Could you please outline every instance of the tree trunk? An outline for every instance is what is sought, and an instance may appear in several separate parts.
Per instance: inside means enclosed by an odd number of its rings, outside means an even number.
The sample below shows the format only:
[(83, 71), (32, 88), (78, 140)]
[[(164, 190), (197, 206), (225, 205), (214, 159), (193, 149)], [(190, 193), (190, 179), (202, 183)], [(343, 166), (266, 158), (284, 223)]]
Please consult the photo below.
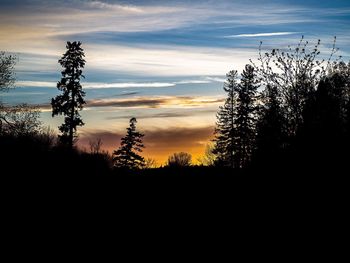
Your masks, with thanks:
[(71, 121), (69, 129), (69, 145), (72, 150), (73, 148), (73, 129), (74, 113), (75, 105), (74, 107), (75, 101), (75, 88), (74, 84), (75, 78), (75, 71), (73, 68), (72, 81), (72, 92), (71, 90), (72, 98), (71, 110), (70, 121)]

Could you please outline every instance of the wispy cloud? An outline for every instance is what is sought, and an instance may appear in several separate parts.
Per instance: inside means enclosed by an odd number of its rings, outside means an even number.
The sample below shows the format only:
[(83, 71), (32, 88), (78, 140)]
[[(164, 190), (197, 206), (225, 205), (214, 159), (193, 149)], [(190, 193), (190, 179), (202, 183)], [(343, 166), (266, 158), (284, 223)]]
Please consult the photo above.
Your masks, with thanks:
[(57, 82), (38, 81), (37, 81), (17, 81), (15, 86), (22, 87), (54, 87), (57, 85)]
[[(217, 78), (206, 77), (205, 79), (201, 80), (184, 80), (172, 82), (134, 82), (112, 83), (88, 82), (82, 82), (83, 89), (99, 89), (120, 88), (156, 88), (173, 87), (177, 85), (190, 84), (205, 84), (218, 81), (221, 82), (221, 79)], [(47, 87), (45, 88), (55, 87), (57, 84), (57, 82), (39, 81), (19, 81), (15, 83), (19, 87)]]
[[(85, 82), (87, 83), (82, 82), (82, 85), (84, 89), (97, 89), (118, 88), (154, 88), (171, 87), (176, 85), (176, 83), (159, 82), (139, 83), (134, 82), (120, 83), (103, 83)], [(54, 82), (32, 81), (19, 81), (15, 84), (20, 87), (55, 87), (58, 83)]]
[(82, 84), (85, 86), (83, 87), (89, 89), (118, 88), (154, 88), (171, 87), (176, 85), (175, 83), (159, 82), (140, 83), (132, 82), (129, 82), (125, 83), (88, 83)]
[(214, 97), (199, 96), (195, 97), (191, 96), (161, 96), (159, 97), (141, 97), (125, 99), (114, 98), (112, 99), (99, 99), (91, 100), (87, 102), (87, 107), (109, 107), (132, 108), (191, 108), (202, 107), (210, 105), (219, 105), (225, 100), (220, 97)]
[(136, 6), (129, 5), (111, 4), (99, 1), (90, 1), (92, 2), (87, 2), (86, 5), (93, 8), (96, 8), (110, 11), (111, 10), (120, 11), (124, 11), (134, 13), (142, 13), (145, 11), (141, 8)]
[[(90, 44), (86, 46), (87, 62), (88, 60), (87, 68), (93, 70), (103, 68), (122, 72), (155, 76), (200, 76), (223, 75), (233, 68), (240, 70), (244, 68), (245, 64), (249, 62), (249, 58), (257, 58), (257, 53), (256, 48), (249, 49), (247, 48), (219, 48), (197, 47), (170, 45), (144, 45), (141, 47), (111, 45), (111, 44), (101, 46), (96, 44)], [(109, 50), (108, 54), (101, 52), (101, 50)], [(198, 79), (204, 81), (209, 79)]]
[(211, 81), (205, 80), (181, 80), (183, 81), (174, 82), (174, 84), (204, 84), (211, 83)]
[(237, 38), (254, 37), (263, 37), (276, 36), (280, 36), (291, 35), (301, 33), (299, 32), (272, 32), (270, 33), (261, 33), (243, 34), (239, 34), (235, 35), (225, 36), (225, 38)]
[[(138, 115), (138, 118), (141, 119), (145, 119), (164, 118), (173, 118), (186, 117), (193, 116), (193, 113), (191, 112), (161, 112), (163, 113), (158, 113), (143, 115)], [(132, 114), (127, 115), (113, 116), (106, 117), (106, 120), (125, 119), (129, 119), (132, 118)]]
[(215, 77), (207, 77), (205, 78), (209, 81), (219, 82), (222, 83), (226, 81), (226, 79), (225, 78)]
[(87, 107), (118, 107), (125, 108), (123, 107), (132, 108), (157, 108), (167, 103), (169, 101), (165, 98), (136, 98), (134, 99), (100, 99), (92, 100), (87, 102)]
[[(215, 107), (210, 107), (208, 108), (199, 108), (193, 109), (195, 108), (187, 109), (173, 109), (169, 110), (165, 109), (161, 109), (161, 112), (158, 110), (145, 111), (141, 111), (136, 114), (138, 119), (142, 120), (149, 119), (156, 119), (160, 118), (164, 120), (164, 119), (171, 118), (183, 118), (197, 116), (209, 115), (213, 115), (217, 112), (217, 108)], [(131, 113), (127, 114), (117, 114), (113, 116), (108, 116), (104, 119), (109, 120), (129, 119), (135, 116), (135, 113)]]

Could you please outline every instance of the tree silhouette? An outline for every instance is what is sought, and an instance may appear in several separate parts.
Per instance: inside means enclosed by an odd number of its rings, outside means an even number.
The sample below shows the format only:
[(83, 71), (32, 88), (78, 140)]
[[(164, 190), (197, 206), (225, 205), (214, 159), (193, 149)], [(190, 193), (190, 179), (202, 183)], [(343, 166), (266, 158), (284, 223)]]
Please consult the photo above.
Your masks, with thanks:
[(198, 162), (203, 166), (215, 166), (216, 156), (213, 151), (214, 151), (214, 146), (216, 146), (212, 143), (208, 143), (206, 146), (205, 150), (204, 155), (198, 158)]
[(144, 168), (149, 169), (154, 169), (159, 167), (158, 163), (157, 162), (154, 158), (149, 158), (145, 159), (145, 161)]
[(283, 143), (285, 138), (284, 126), (285, 122), (277, 87), (268, 85), (263, 92), (261, 97), (262, 105), (259, 110), (259, 114), (257, 126), (257, 130), (256, 149), (254, 161), (259, 163), (260, 166), (270, 167), (273, 165), (277, 165), (278, 157), (283, 147)]
[(191, 165), (192, 156), (188, 153), (182, 152), (178, 152), (180, 153), (175, 153), (172, 155), (168, 157), (168, 159), (167, 166), (172, 167), (187, 167)]
[(261, 83), (265, 86), (269, 85), (277, 87), (278, 91), (281, 95), (285, 116), (288, 126), (288, 132), (289, 136), (295, 136), (300, 126), (303, 122), (302, 112), (309, 93), (315, 91), (320, 80), (327, 75), (327, 71), (332, 67), (332, 58), (338, 49), (335, 46), (336, 37), (334, 41), (328, 60), (320, 57), (320, 46), (321, 42), (319, 39), (316, 44), (310, 47), (310, 43), (302, 37), (296, 47), (288, 46), (288, 50), (282, 49), (273, 49), (269, 52), (263, 53), (261, 47), (262, 41), (259, 50), (258, 65), (250, 60), (255, 69)]
[(14, 85), (15, 79), (14, 67), (16, 62), (16, 57), (12, 55), (8, 55), (7, 56), (5, 52), (0, 51), (0, 91), (6, 91)]
[(234, 90), (237, 94), (236, 117), (234, 121), (235, 129), (235, 139), (234, 143), (235, 159), (235, 167), (240, 168), (246, 167), (249, 163), (251, 159), (252, 153), (254, 148), (254, 144), (256, 132), (256, 118), (257, 108), (256, 104), (258, 84), (257, 84), (255, 76), (254, 69), (251, 65), (247, 65), (243, 71), (242, 76), (241, 83), (234, 88)]
[(215, 131), (215, 137), (214, 142), (215, 144), (213, 152), (216, 156), (216, 165), (221, 166), (227, 166), (234, 167), (234, 160), (235, 138), (235, 128), (236, 106), (236, 95), (235, 91), (238, 87), (237, 78), (237, 71), (232, 69), (227, 75), (227, 80), (224, 84), (223, 90), (227, 93), (227, 97), (225, 101), (224, 106), (220, 106), (219, 110), (217, 114), (217, 119)]
[(66, 46), (67, 50), (59, 62), (64, 69), (61, 73), (63, 75), (59, 83), (58, 81), (57, 88), (63, 93), (52, 99), (51, 103), (52, 107), (52, 116), (61, 115), (65, 116), (64, 123), (59, 128), (62, 134), (59, 137), (62, 144), (67, 145), (72, 149), (76, 134), (77, 126), (82, 126), (84, 124), (78, 111), (82, 109), (85, 103), (84, 98), (85, 94), (79, 81), (84, 77), (81, 69), (85, 67), (84, 52), (81, 46), (81, 42), (67, 42)]
[(346, 63), (342, 61), (338, 62), (340, 63), (333, 63), (333, 72), (340, 75), (342, 78), (344, 83), (343, 100), (344, 106), (343, 115), (345, 123), (345, 140), (348, 144), (348, 147), (350, 147), (350, 62)]
[(118, 168), (137, 169), (143, 168), (145, 165), (145, 161), (143, 157), (137, 154), (141, 152), (144, 147), (142, 139), (145, 135), (135, 130), (137, 121), (136, 118), (131, 118), (129, 122), (131, 125), (127, 128), (127, 132), (126, 136), (121, 139), (121, 144), (120, 148), (113, 153), (114, 157), (114, 166)]
[(312, 94), (310, 94), (309, 98), (306, 102), (303, 113), (304, 122), (298, 134), (298, 149), (302, 158), (299, 163), (303, 164), (307, 161), (309, 165), (315, 165), (318, 161), (320, 166), (330, 167), (339, 161), (345, 149), (344, 145), (344, 133), (346, 124), (344, 118), (346, 111), (346, 81), (342, 75), (338, 73), (332, 73), (320, 81), (316, 91)]

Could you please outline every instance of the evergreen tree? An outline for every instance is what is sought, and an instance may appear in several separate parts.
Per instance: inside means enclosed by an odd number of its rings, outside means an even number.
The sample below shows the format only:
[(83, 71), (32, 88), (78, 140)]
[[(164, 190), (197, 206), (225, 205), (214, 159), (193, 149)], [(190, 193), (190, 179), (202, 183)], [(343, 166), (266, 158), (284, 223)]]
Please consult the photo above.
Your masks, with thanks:
[(86, 103), (84, 99), (85, 94), (80, 83), (81, 78), (83, 78), (82, 69), (85, 65), (84, 52), (81, 46), (81, 42), (67, 42), (66, 46), (67, 50), (59, 62), (64, 69), (61, 73), (63, 75), (59, 83), (58, 81), (57, 88), (63, 93), (52, 99), (51, 103), (52, 107), (52, 116), (61, 115), (65, 116), (64, 123), (59, 128), (62, 134), (59, 136), (61, 143), (72, 148), (76, 134), (77, 126), (83, 126), (84, 124), (78, 111), (78, 110), (82, 110), (84, 104)]
[(145, 135), (136, 131), (136, 125), (137, 121), (136, 118), (131, 118), (129, 122), (130, 122), (130, 126), (127, 128), (127, 132), (126, 136), (121, 139), (121, 144), (120, 148), (113, 153), (114, 157), (114, 166), (120, 168), (135, 169), (139, 169), (145, 167), (145, 161), (143, 157), (137, 154), (141, 152), (144, 147), (142, 139)]
[(254, 68), (250, 65), (246, 65), (243, 71), (240, 85), (235, 86), (234, 90), (237, 94), (236, 117), (234, 120), (235, 134), (234, 146), (235, 156), (235, 167), (241, 168), (245, 167), (249, 164), (254, 147), (256, 131), (256, 121), (257, 105), (256, 107), (258, 85), (255, 77)]
[(257, 126), (257, 136), (256, 143), (255, 162), (258, 162), (258, 165), (261, 166), (273, 167), (273, 165), (277, 165), (278, 158), (281, 151), (283, 147), (284, 135), (284, 125), (285, 123), (282, 110), (277, 87), (273, 86), (267, 85), (262, 95), (261, 99), (263, 104), (260, 108)]
[(227, 97), (225, 101), (224, 106), (220, 106), (219, 110), (217, 114), (217, 118), (214, 143), (215, 143), (213, 152), (216, 156), (215, 164), (219, 166), (225, 166), (234, 167), (234, 156), (235, 134), (235, 122), (236, 98), (235, 91), (238, 87), (237, 78), (237, 71), (232, 69), (227, 75), (227, 80), (224, 85), (224, 90), (227, 94)]

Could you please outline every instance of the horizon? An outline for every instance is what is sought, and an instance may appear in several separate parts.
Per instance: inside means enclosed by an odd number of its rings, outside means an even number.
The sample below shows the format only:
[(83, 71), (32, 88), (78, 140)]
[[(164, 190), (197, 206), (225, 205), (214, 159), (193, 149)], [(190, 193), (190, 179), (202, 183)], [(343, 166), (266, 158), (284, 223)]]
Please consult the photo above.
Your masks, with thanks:
[(86, 66), (83, 72), (86, 78), (81, 82), (88, 102), (81, 114), (86, 125), (78, 128), (79, 147), (88, 147), (89, 140), (101, 138), (105, 149), (111, 151), (119, 147), (120, 138), (125, 135), (131, 117), (137, 117), (137, 129), (146, 134), (144, 156), (154, 158), (161, 164), (174, 152), (187, 152), (192, 154), (194, 161), (203, 154), (206, 146), (213, 136), (217, 110), (225, 98), (223, 87), (226, 73), (233, 69), (241, 73), (244, 65), (257, 58), (260, 41), (263, 49), (284, 48), (298, 43), (302, 35), (312, 44), (321, 39), (321, 50), (325, 56), (333, 43), (333, 37), (337, 35), (337, 47), (345, 62), (350, 60), (350, 2), (337, 0), (319, 2), (314, 0), (308, 1), (242, 1), (187, 1), (84, 1), (80, 0), (62, 1), (4, 1), (0, 2), (0, 50), (16, 54), (18, 60), (15, 69), (17, 80), (14, 89), (0, 95), (1, 100), (7, 104), (27, 103), (41, 105), (41, 121), (56, 131), (63, 118), (52, 118), (49, 105), (51, 98), (59, 94), (55, 84), (61, 79), (61, 68), (58, 61), (64, 52), (67, 41), (81, 41), (86, 57)]

